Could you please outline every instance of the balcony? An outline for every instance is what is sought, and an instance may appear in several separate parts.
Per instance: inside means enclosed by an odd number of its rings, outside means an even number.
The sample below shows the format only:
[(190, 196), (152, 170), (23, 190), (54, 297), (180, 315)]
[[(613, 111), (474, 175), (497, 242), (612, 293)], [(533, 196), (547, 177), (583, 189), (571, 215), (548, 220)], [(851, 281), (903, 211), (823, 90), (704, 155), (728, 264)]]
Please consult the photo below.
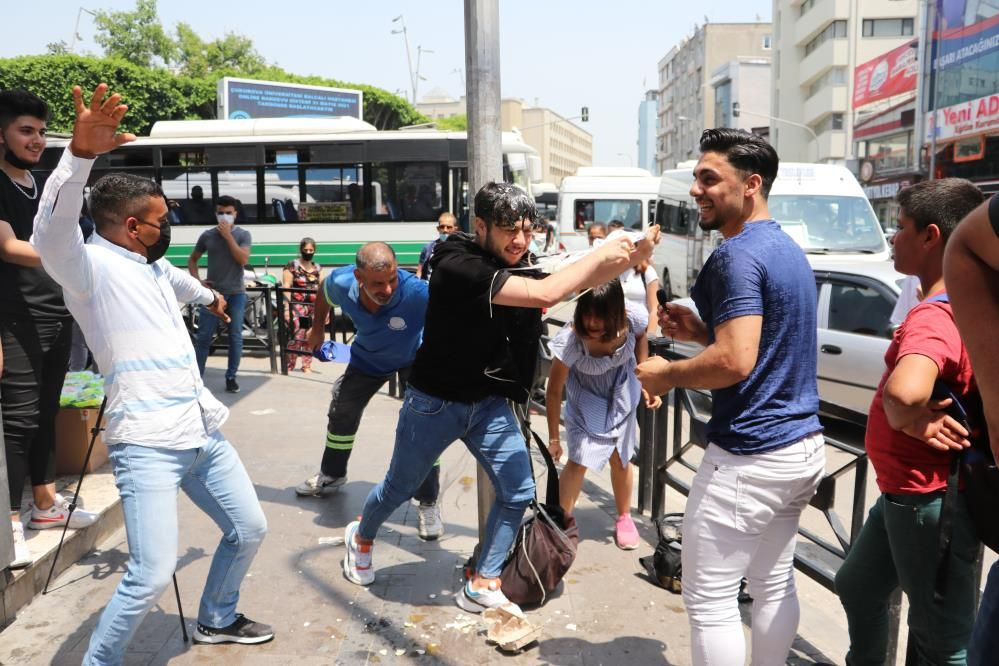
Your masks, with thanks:
[(828, 85), (804, 102), (802, 113), (803, 122), (813, 126), (821, 118), (831, 112), (841, 112), (845, 113), (849, 111), (849, 106), (847, 96), (847, 86), (843, 85), (834, 86)]
[(819, 161), (834, 160), (842, 160), (846, 158), (845, 142), (847, 133), (843, 130), (828, 130), (818, 135), (818, 157)]
[(803, 86), (808, 86), (819, 76), (834, 65), (845, 66), (848, 62), (849, 40), (845, 38), (827, 40), (810, 54), (800, 61), (798, 72), (798, 83)]
[(834, 19), (849, 19), (849, 0), (819, 0), (806, 14), (795, 21), (793, 34), (794, 44), (802, 48)]

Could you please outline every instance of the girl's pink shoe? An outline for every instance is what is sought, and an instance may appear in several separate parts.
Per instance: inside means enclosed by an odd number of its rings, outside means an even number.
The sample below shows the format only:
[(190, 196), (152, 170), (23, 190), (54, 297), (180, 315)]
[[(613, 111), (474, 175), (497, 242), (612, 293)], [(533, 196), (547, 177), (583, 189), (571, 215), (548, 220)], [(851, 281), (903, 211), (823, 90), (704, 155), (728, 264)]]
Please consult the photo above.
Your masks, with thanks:
[(623, 550), (633, 550), (640, 544), (640, 538), (637, 529), (630, 515), (624, 514), (617, 519), (615, 529), (615, 540), (618, 547)]

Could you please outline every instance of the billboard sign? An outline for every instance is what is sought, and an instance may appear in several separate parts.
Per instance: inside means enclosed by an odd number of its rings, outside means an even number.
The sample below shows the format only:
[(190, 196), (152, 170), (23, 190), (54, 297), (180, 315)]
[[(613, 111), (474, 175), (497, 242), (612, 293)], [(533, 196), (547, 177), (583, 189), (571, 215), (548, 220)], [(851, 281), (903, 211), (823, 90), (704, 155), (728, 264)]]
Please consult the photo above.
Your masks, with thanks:
[(950, 10), (949, 5), (954, 4), (953, 0), (949, 0), (943, 3), (941, 20), (942, 24), (937, 47), (936, 69), (941, 70), (959, 66), (970, 60), (974, 60), (999, 50), (999, 15), (965, 25), (965, 18), (959, 13), (953, 16), (949, 15)]
[(918, 76), (917, 59), (917, 49), (906, 43), (878, 57), (864, 63), (855, 68), (854, 79), (853, 109), (903, 93), (915, 91)]
[(927, 123), (926, 142), (931, 142), (934, 130), (938, 141), (944, 141), (988, 133), (993, 133), (999, 130), (999, 93), (938, 109), (935, 114), (927, 114)]
[(362, 119), (363, 105), (363, 94), (361, 90), (344, 89), (278, 82), (251, 80), (226, 77), (218, 82), (218, 118), (223, 119), (285, 118), (327, 118), (339, 116), (349, 116)]

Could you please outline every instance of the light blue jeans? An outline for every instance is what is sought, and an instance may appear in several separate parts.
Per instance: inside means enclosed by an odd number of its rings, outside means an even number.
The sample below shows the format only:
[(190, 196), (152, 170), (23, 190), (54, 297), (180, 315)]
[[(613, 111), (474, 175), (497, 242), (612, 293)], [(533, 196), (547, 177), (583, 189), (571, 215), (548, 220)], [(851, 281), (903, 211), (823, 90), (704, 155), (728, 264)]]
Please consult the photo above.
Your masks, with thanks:
[[(223, 295), (227, 303), (226, 312), (230, 318), (228, 342), (228, 362), (225, 379), (235, 379), (240, 363), (243, 344), (242, 333), (245, 311), (247, 303), (247, 293)], [(195, 350), (199, 370), (203, 376), (212, 340), (217, 329), (220, 319), (207, 310), (206, 306), (201, 306), (199, 314)]]
[(358, 534), (364, 539), (374, 539), (378, 529), (399, 506), (413, 496), (445, 449), (460, 438), (489, 476), (496, 493), (496, 501), (490, 511), (477, 567), (479, 575), (488, 578), (498, 577), (508, 553), (512, 547), (526, 507), (535, 496), (535, 487), (526, 443), (518, 422), (508, 402), (502, 397), (490, 397), (478, 402), (464, 403), (446, 401), (422, 392), (410, 385), (399, 415), (394, 452), (387, 475), (369, 494), (364, 506)]
[(222, 538), (214, 555), (200, 603), (198, 622), (219, 629), (234, 622), (240, 585), (266, 532), (266, 521), (252, 484), (233, 446), (218, 431), (204, 448), (173, 450), (126, 444), (108, 446), (117, 488), (121, 496), (129, 553), (127, 570), (93, 632), (83, 665), (121, 664), (127, 647), (146, 614), (169, 585), (177, 564), (178, 540), (177, 496), (180, 489), (220, 527)]

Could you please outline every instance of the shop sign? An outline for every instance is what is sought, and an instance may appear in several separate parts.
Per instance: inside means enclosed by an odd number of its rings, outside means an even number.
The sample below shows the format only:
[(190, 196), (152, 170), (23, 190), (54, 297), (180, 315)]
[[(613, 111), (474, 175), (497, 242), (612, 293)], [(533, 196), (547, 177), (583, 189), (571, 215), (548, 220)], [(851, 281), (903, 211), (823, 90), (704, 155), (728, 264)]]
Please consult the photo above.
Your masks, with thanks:
[(934, 113), (927, 114), (927, 128), (925, 141), (930, 143), (935, 129), (937, 141), (941, 141), (994, 132), (999, 133), (999, 94), (995, 94), (939, 109)]
[(911, 185), (911, 181), (908, 179), (863, 186), (865, 194), (869, 200), (884, 199), (893, 199), (897, 195), (899, 191)]
[(856, 67), (854, 77), (853, 108), (857, 108), (873, 102), (915, 90), (917, 78), (917, 49), (911, 47), (909, 42), (901, 46)]

